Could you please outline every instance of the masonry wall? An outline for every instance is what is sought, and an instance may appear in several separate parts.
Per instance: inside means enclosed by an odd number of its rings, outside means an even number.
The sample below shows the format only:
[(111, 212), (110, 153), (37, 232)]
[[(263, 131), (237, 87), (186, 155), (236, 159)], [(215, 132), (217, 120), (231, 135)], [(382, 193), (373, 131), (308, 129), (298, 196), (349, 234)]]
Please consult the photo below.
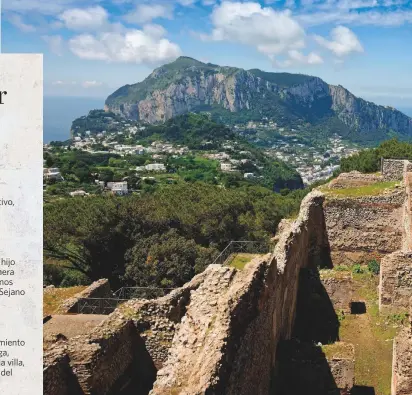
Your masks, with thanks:
[(82, 393), (78, 382), (70, 366), (70, 360), (64, 348), (58, 347), (47, 351), (44, 356), (43, 375), (44, 380), (43, 395), (81, 395)]
[(85, 289), (77, 294), (73, 297), (67, 300), (59, 307), (58, 312), (59, 314), (78, 313), (78, 303), (80, 299), (85, 298), (109, 298), (113, 297), (110, 285), (107, 279), (101, 279), (94, 282), (89, 286)]
[[(199, 287), (208, 272), (208, 268), (184, 286), (157, 300), (132, 300), (122, 305), (104, 321), (87, 335), (75, 337), (66, 341), (57, 341), (44, 355), (44, 381), (47, 395), (77, 395), (67, 378), (70, 377), (77, 383), (79, 394), (107, 395), (111, 394), (116, 395), (128, 387), (132, 387), (135, 395), (148, 394), (155, 380), (157, 369), (161, 367), (167, 356), (176, 327), (186, 312), (186, 307), (190, 300), (191, 291)], [(105, 285), (105, 280), (98, 283)], [(103, 292), (102, 297), (107, 297)]]
[(412, 297), (410, 300), (410, 322), (408, 326), (402, 330), (394, 340), (393, 355), (392, 378), (391, 395), (408, 395), (412, 394), (412, 357), (411, 353), (412, 347)]
[(362, 262), (393, 252), (402, 248), (404, 228), (402, 216), (404, 208), (405, 193), (404, 188), (400, 187), (393, 192), (375, 196), (369, 196), (345, 198), (328, 196), (324, 205), (325, 220), (333, 265), (345, 265)]
[(277, 346), (280, 341), (291, 337), (294, 324), (299, 274), (301, 268), (315, 265), (328, 259), (328, 251), (322, 206), (324, 196), (318, 192), (313, 192), (304, 199), (298, 219), (282, 233), (273, 254), (251, 262), (241, 271), (226, 267), (215, 267), (199, 288), (191, 294), (191, 302), (175, 336), (166, 362), (159, 372), (151, 394), (183, 393), (192, 394), (208, 393), (232, 395), (262, 394), (267, 395), (271, 384), (276, 386), (276, 358)]
[(381, 166), (381, 172), (385, 180), (392, 181), (403, 180), (404, 174), (407, 170), (411, 164), (408, 160), (392, 159), (382, 159)]
[(338, 272), (332, 271), (332, 275), (326, 271), (322, 271), (320, 274), (320, 279), (322, 284), (325, 289), (336, 312), (341, 311), (346, 313), (350, 313), (351, 309), (351, 304), (353, 296), (353, 289), (352, 278), (351, 273), (342, 272)]
[(403, 242), (402, 246), (403, 250), (408, 251), (412, 250), (412, 172), (405, 172), (404, 182), (406, 191), (406, 197), (404, 206), (403, 219), (404, 219), (403, 226), (404, 227)]
[(409, 305), (409, 300), (412, 294), (412, 251), (406, 252), (398, 251), (384, 257), (381, 262), (379, 292), (379, 306), (380, 310), (388, 309), (408, 311)]

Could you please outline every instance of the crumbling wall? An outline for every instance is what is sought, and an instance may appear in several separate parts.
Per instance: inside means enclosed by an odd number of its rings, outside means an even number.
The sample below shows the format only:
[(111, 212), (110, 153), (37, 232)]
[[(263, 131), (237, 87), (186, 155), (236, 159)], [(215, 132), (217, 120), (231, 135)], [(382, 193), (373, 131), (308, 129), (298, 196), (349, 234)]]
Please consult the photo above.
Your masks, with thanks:
[(404, 187), (400, 187), (390, 192), (375, 196), (349, 197), (336, 197), (332, 195), (327, 197), (324, 205), (325, 219), (333, 266), (357, 263), (382, 256), (400, 249), (402, 245), (403, 231), (403, 221), (402, 216), (405, 197)]
[[(70, 341), (67, 349), (71, 362), (71, 366), (75, 368), (75, 372), (80, 385), (85, 394), (103, 394), (116, 393), (115, 390), (119, 390), (123, 384), (121, 380), (129, 370), (131, 376), (138, 375), (142, 378), (142, 382), (155, 375), (155, 370), (145, 349), (142, 341), (138, 335), (132, 322), (125, 320), (121, 317), (118, 318), (109, 322), (105, 322), (88, 336), (81, 338), (75, 338)], [(133, 369), (134, 365), (140, 368)]]
[(407, 311), (409, 304), (409, 300), (412, 294), (412, 251), (406, 252), (398, 251), (384, 257), (381, 262), (379, 290), (379, 306), (380, 310), (388, 308)]
[(353, 294), (353, 289), (352, 276), (350, 272), (342, 272), (331, 270), (323, 270), (320, 274), (320, 280), (328, 295), (335, 311), (342, 311), (346, 313), (350, 313), (351, 309), (350, 305), (351, 305)]
[(403, 250), (408, 251), (412, 250), (412, 172), (406, 172), (405, 175), (404, 180), (406, 192), (406, 197), (404, 207), (404, 211), (403, 216), (404, 220), (403, 225), (404, 225), (403, 244)]
[(382, 159), (381, 166), (381, 172), (385, 180), (392, 181), (399, 181), (403, 180), (405, 172), (408, 170), (411, 164), (408, 160), (396, 159)]
[(300, 268), (327, 262), (328, 250), (322, 207), (324, 198), (320, 192), (312, 192), (303, 201), (298, 219), (281, 234), (273, 255), (250, 262), (242, 272), (230, 267), (215, 267), (198, 289), (192, 292), (191, 301), (173, 340), (169, 355), (163, 367), (159, 372), (151, 394), (195, 394), (210, 393), (231, 395), (262, 394), (267, 395), (271, 384), (275, 385), (275, 366), (277, 346), (280, 340), (291, 338), (294, 322)]
[(203, 273), (196, 276), (189, 282), (182, 287), (175, 290), (163, 297), (153, 300), (131, 300), (119, 309), (125, 316), (131, 318), (139, 334), (143, 340), (146, 348), (151, 357), (153, 362), (157, 369), (161, 368), (168, 355), (168, 351), (171, 346), (175, 331), (183, 316), (185, 315), (187, 306), (190, 302), (191, 296), (191, 292), (196, 289), (201, 285), (211, 269), (209, 266)]
[(51, 351), (46, 352), (44, 359), (45, 368), (44, 373), (44, 379), (45, 385), (48, 390), (47, 395), (64, 395), (66, 392), (71, 395), (77, 395), (69, 391), (67, 376), (69, 372), (78, 384), (80, 394), (104, 395), (109, 394), (118, 395), (122, 389), (131, 386), (136, 389), (135, 394), (140, 395), (147, 394), (151, 388), (156, 376), (156, 370), (161, 367), (169, 349), (174, 333), (175, 327), (186, 312), (186, 306), (190, 301), (190, 292), (199, 286), (210, 269), (195, 277), (184, 286), (157, 300), (132, 300), (122, 305), (98, 326), (85, 335), (74, 337), (66, 341), (59, 341), (50, 349), (59, 356), (58, 363), (52, 360)]
[(43, 395), (81, 395), (82, 393), (78, 382), (70, 366), (70, 360), (68, 355), (66, 352), (65, 347), (57, 346), (59, 347), (52, 348), (45, 352), (43, 366), (43, 377), (44, 381), (43, 390)]
[(392, 382), (391, 395), (408, 395), (412, 394), (412, 316), (412, 297), (410, 303), (409, 325), (400, 332), (394, 340), (393, 351)]
[(58, 310), (58, 314), (78, 313), (78, 303), (80, 299), (85, 298), (109, 298), (113, 297), (113, 296), (108, 279), (101, 279), (94, 282), (88, 287), (71, 298), (62, 303)]
[(365, 174), (358, 171), (350, 171), (352, 172), (338, 174), (340, 175), (333, 180), (327, 185), (331, 189), (337, 189), (350, 188), (368, 185), (383, 181), (383, 176), (378, 174)]

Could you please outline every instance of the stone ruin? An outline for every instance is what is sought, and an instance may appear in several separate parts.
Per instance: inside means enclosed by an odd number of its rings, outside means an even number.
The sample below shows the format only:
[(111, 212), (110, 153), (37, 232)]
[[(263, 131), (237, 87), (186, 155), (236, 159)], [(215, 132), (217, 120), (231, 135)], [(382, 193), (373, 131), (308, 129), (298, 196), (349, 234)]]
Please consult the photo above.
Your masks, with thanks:
[[(355, 355), (353, 345), (338, 341), (336, 311), (350, 312), (352, 301), (351, 277), (344, 273), (338, 277), (329, 277), (327, 269), (335, 266), (352, 264), (374, 258), (382, 260), (380, 283), (380, 309), (405, 308), (412, 296), (410, 220), (405, 217), (410, 215), (409, 162), (382, 161), (383, 179), (404, 181), (399, 187), (380, 195), (351, 198), (333, 198), (315, 190), (303, 200), (298, 218), (293, 221), (283, 221), (274, 251), (264, 256), (256, 257), (241, 270), (221, 265), (211, 265), (184, 286), (163, 297), (152, 300), (131, 300), (123, 304), (90, 330), (49, 339), (44, 355), (44, 395), (117, 394), (185, 395), (194, 394), (256, 395), (348, 394), (354, 384), (354, 367)], [(412, 325), (402, 331), (394, 342), (392, 395), (412, 395)], [(329, 187), (343, 189), (346, 179), (350, 185), (366, 185), (370, 180), (363, 175), (350, 173)], [(308, 304), (314, 294), (318, 304)]]

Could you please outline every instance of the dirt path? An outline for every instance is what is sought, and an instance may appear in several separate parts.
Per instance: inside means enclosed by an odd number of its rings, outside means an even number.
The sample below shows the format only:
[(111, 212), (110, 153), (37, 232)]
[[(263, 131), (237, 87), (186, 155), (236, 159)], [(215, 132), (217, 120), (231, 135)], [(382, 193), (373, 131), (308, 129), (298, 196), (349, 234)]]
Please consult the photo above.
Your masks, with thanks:
[(391, 391), (390, 387), (391, 379), (392, 351), (392, 340), (397, 330), (395, 325), (385, 322), (385, 317), (379, 316), (376, 287), (378, 279), (367, 274), (362, 275), (354, 276), (354, 298), (366, 303), (366, 313), (348, 315), (342, 320), (340, 330), (340, 337), (342, 341), (349, 342), (355, 345), (355, 375), (356, 385), (359, 386), (357, 394), (361, 394), (390, 395)]

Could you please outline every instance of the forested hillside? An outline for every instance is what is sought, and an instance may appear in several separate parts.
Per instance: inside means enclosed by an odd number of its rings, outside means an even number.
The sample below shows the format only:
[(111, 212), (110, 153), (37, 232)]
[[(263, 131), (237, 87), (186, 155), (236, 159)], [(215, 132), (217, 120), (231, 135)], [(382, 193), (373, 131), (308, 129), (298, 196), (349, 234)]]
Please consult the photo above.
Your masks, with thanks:
[(45, 284), (65, 286), (87, 283), (100, 278), (109, 278), (114, 290), (122, 285), (170, 287), (180, 286), (205, 268), (231, 240), (256, 240), (269, 243), (280, 220), (297, 212), (305, 190), (295, 191), (284, 196), (259, 187), (226, 189), (202, 183), (173, 185), (149, 194), (119, 198), (109, 197), (100, 197), (73, 199), (63, 199), (44, 205), (44, 222)]

